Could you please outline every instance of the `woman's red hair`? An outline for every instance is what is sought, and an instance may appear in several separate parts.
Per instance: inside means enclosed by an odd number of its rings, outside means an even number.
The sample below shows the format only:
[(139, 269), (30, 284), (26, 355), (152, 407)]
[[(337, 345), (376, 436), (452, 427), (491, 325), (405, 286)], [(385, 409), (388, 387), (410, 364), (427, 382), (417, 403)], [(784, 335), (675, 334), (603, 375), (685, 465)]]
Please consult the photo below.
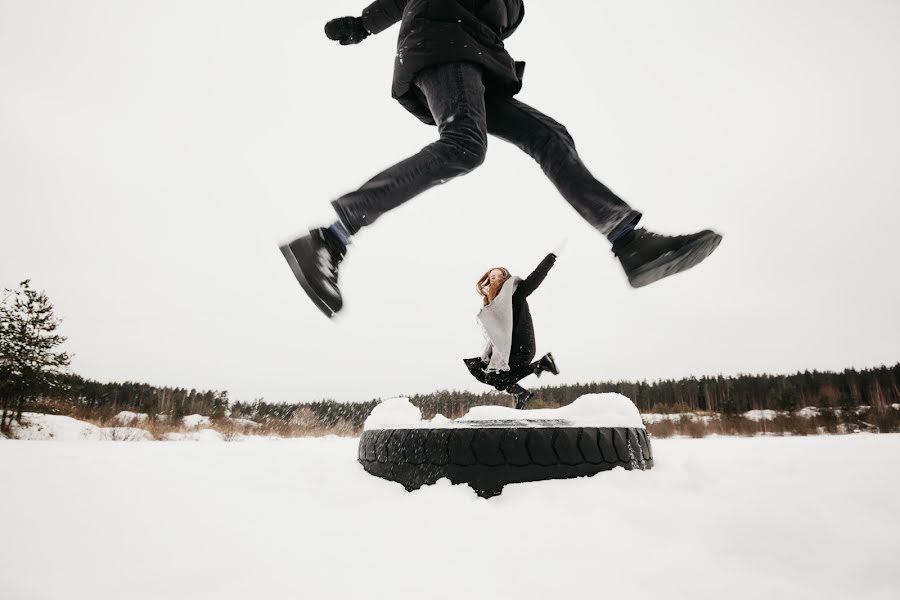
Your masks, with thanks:
[[(476, 285), (476, 289), (483, 298), (485, 306), (489, 304), (497, 297), (504, 283), (509, 279), (510, 275), (509, 271), (503, 267), (496, 267), (488, 270), (478, 281)], [(490, 282), (490, 273), (495, 270), (499, 270), (503, 274), (502, 278), (494, 282)]]

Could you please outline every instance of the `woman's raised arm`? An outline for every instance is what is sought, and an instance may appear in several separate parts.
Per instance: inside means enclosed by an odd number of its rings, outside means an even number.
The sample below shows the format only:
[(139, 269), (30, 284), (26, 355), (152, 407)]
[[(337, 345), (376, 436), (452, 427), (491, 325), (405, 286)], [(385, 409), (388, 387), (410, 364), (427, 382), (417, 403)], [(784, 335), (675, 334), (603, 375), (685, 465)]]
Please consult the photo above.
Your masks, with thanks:
[(520, 283), (516, 290), (516, 294), (521, 294), (525, 296), (529, 295), (543, 282), (552, 266), (555, 264), (556, 256), (554, 253), (549, 253), (528, 277)]

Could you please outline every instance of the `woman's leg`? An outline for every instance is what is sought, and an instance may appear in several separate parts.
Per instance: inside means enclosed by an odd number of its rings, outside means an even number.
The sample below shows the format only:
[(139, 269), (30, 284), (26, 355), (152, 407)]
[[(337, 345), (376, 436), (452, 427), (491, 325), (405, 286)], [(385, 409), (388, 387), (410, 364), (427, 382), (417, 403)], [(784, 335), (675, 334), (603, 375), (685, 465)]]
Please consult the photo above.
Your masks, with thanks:
[(523, 363), (514, 359), (511, 361), (521, 363), (512, 365), (509, 371), (501, 372), (486, 372), (484, 368), (485, 364), (480, 358), (463, 359), (470, 372), (478, 381), (494, 387), (499, 391), (504, 391), (511, 394), (515, 397), (515, 408), (523, 409), (527, 403), (534, 394), (521, 386), (517, 382), (534, 372), (540, 366), (540, 360), (529, 364), (530, 356)]
[(642, 216), (591, 174), (579, 157), (573, 140), (564, 126), (541, 112), (513, 98), (499, 95), (489, 95), (486, 99), (487, 123), (488, 132), (517, 146), (537, 161), (544, 172), (565, 199), (584, 219), (611, 240), (616, 239), (620, 232), (632, 228)]
[(525, 362), (521, 363), (511, 359), (512, 363), (508, 371), (492, 372), (485, 371), (486, 364), (479, 358), (464, 359), (465, 365), (473, 376), (479, 381), (491, 386), (500, 391), (505, 391), (511, 386), (529, 375), (533, 374), (539, 365), (539, 361), (532, 363)]
[(492, 372), (486, 373), (486, 383), (493, 386), (500, 391), (505, 391), (512, 386), (528, 376), (533, 374), (540, 363), (516, 362), (511, 358), (509, 371)]
[(425, 70), (417, 76), (415, 84), (424, 96), (438, 126), (440, 139), (424, 148), (416, 154), (378, 174), (357, 190), (349, 193), (331, 203), (351, 235), (373, 222), (380, 216), (439, 183), (467, 173), (479, 166), (484, 160), (487, 148), (485, 93), (481, 69), (472, 63), (449, 63)]
[(484, 368), (487, 364), (482, 361), (480, 357), (475, 357), (477, 358), (462, 359), (469, 371), (479, 382), (491, 385), (486, 379), (487, 374)]

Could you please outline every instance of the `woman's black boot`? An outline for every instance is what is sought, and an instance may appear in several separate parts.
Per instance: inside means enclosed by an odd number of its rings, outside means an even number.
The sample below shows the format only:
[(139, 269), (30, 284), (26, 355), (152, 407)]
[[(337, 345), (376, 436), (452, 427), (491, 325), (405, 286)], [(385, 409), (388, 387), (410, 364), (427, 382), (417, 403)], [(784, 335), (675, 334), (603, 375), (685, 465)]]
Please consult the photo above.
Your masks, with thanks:
[(559, 371), (554, 359), (552, 353), (548, 353), (535, 363), (534, 374), (539, 377), (544, 372), (550, 372), (554, 375), (558, 375)]
[(517, 384), (513, 384), (506, 389), (506, 391), (514, 396), (516, 401), (515, 408), (520, 410), (525, 408), (528, 401), (535, 395), (530, 391)]

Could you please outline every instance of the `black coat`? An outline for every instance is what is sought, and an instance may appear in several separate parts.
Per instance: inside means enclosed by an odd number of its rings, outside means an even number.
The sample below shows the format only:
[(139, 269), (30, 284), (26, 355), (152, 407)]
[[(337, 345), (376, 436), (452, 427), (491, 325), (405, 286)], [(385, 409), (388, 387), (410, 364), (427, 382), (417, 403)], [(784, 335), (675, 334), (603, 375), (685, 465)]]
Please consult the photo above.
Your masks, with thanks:
[(530, 363), (536, 355), (536, 344), (532, 317), (527, 302), (527, 298), (543, 281), (556, 260), (556, 256), (552, 253), (547, 255), (530, 275), (518, 284), (512, 299), (513, 321), (512, 339), (509, 364), (515, 366)]
[(513, 33), (524, 17), (523, 0), (376, 0), (363, 11), (363, 24), (370, 33), (376, 34), (401, 21), (391, 95), (426, 124), (434, 124), (433, 118), (422, 96), (412, 84), (416, 74), (428, 67), (451, 62), (472, 62), (482, 66), (485, 74), (485, 86), (488, 91), (513, 95), (519, 92), (525, 63), (515, 62), (505, 50), (503, 41)]

